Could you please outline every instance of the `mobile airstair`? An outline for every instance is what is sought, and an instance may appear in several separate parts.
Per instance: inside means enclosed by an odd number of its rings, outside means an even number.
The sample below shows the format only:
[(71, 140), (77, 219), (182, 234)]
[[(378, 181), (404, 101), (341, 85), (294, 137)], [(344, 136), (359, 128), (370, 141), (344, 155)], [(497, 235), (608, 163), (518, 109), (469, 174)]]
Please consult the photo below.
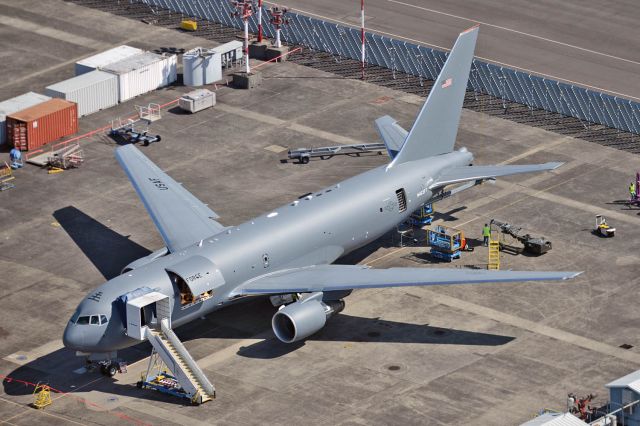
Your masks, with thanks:
[(153, 348), (146, 373), (138, 383), (138, 387), (154, 389), (165, 393), (190, 399), (192, 403), (199, 404), (215, 399), (215, 388), (208, 379), (171, 328), (171, 305), (169, 297), (158, 292), (151, 291), (139, 296), (126, 300), (127, 333), (130, 337), (142, 340), (147, 339)]

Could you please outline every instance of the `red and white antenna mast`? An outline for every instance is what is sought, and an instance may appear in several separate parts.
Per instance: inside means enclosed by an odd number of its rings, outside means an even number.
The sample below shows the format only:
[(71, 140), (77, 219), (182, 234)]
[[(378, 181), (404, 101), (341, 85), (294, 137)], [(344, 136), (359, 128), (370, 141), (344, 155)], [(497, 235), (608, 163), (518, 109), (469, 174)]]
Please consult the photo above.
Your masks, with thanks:
[(259, 43), (262, 42), (263, 38), (262, 17), (262, 4), (263, 0), (258, 0), (258, 38), (257, 40)]
[(365, 78), (365, 21), (364, 4), (364, 0), (361, 0), (361, 44), (362, 42), (361, 49), (361, 77), (363, 81)]
[(276, 29), (276, 34), (275, 47), (278, 48), (282, 47), (281, 42), (280, 33), (282, 25), (288, 24), (288, 20), (283, 17), (287, 13), (287, 9), (279, 6), (273, 6), (270, 10), (271, 16), (272, 16), (270, 21)]
[(253, 3), (249, 0), (235, 0), (231, 2), (236, 9), (232, 16), (240, 16), (244, 23), (244, 46), (245, 70), (246, 74), (250, 74), (249, 56), (248, 41), (249, 36), (248, 25), (248, 21), (250, 17), (253, 13)]

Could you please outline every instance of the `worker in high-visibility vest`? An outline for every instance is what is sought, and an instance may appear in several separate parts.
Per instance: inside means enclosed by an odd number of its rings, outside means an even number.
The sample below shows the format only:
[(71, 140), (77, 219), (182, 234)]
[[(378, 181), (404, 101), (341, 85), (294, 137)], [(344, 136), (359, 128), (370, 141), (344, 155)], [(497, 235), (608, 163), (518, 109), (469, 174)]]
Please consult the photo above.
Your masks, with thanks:
[(634, 199), (636, 195), (636, 191), (635, 182), (631, 182), (629, 186), (629, 191), (631, 200), (632, 199)]
[(484, 246), (488, 246), (491, 233), (489, 225), (485, 223), (485, 224), (482, 231), (483, 239), (483, 244)]

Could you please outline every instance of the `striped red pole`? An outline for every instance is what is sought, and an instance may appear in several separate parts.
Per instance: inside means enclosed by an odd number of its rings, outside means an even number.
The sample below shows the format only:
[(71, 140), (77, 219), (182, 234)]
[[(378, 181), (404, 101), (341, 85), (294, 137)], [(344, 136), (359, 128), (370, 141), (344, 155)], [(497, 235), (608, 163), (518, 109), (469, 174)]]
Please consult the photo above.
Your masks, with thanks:
[(365, 23), (364, 4), (364, 0), (361, 0), (361, 40), (362, 44), (361, 51), (361, 73), (362, 71), (361, 77), (363, 81), (365, 78)]
[(258, 42), (262, 42), (263, 38), (262, 21), (262, 0), (258, 0)]

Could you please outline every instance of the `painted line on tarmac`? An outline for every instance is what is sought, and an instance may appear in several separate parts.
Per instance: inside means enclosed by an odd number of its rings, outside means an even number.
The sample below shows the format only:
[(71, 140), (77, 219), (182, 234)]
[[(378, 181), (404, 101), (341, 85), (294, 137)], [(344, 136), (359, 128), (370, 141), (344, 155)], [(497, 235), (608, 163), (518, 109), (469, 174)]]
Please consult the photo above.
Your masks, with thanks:
[(0, 15), (0, 21), (2, 24), (24, 32), (31, 32), (46, 37), (83, 47), (87, 47), (98, 50), (111, 46), (109, 44), (99, 40), (73, 34), (40, 24), (17, 18), (5, 15)]
[[(39, 414), (62, 420), (66, 423), (71, 423), (83, 426), (86, 426), (86, 424), (75, 421), (73, 419), (59, 415), (51, 413), (51, 410), (35, 410), (24, 405), (16, 403), (6, 398), (0, 397), (0, 401), (1, 400), (5, 402), (14, 404), (22, 407), (26, 410), (7, 418), (1, 420), (0, 424), (4, 424), (13, 425), (18, 423), (11, 423), (11, 421), (27, 414)], [(34, 422), (29, 424), (35, 424)]]
[(611, 345), (555, 328), (536, 322), (517, 317), (513, 315), (505, 313), (446, 295), (424, 288), (423, 290), (433, 301), (487, 318), (541, 335), (561, 341), (622, 360), (640, 364), (640, 354), (628, 351)]
[[(0, 84), (0, 89), (9, 86), (13, 86), (20, 82), (33, 78), (72, 64), (86, 57), (91, 54), (84, 54), (57, 64), (34, 72), (15, 79), (11, 79), (7, 82), (3, 84)], [(135, 37), (123, 40), (114, 44), (106, 44), (102, 47), (94, 50), (93, 54), (96, 54), (100, 49), (107, 48), (112, 48), (135, 41), (142, 41), (150, 37), (145, 35), (140, 37)]]
[(201, 421), (194, 417), (191, 417), (180, 413), (174, 409), (169, 410), (143, 401), (137, 398), (130, 398), (132, 399), (122, 406), (124, 406), (128, 408), (136, 411), (142, 414), (148, 415), (156, 418), (162, 420), (162, 424), (168, 420), (183, 425), (206, 426), (211, 425), (211, 422)]
[(265, 123), (292, 130), (301, 133), (320, 138), (333, 142), (346, 145), (351, 144), (363, 144), (363, 141), (358, 140), (318, 129), (303, 125), (293, 122), (287, 121), (271, 116), (228, 105), (229, 104), (218, 104), (215, 108), (225, 112), (256, 120)]
[(31, 363), (37, 359), (55, 351), (62, 349), (64, 347), (62, 340), (58, 339), (46, 343), (29, 351), (21, 351), (4, 357), (3, 360), (22, 366)]
[[(640, 97), (638, 97), (623, 93), (580, 82), (533, 70), (506, 63), (492, 59), (479, 56), (474, 57), (494, 64), (505, 66), (532, 74), (572, 84), (578, 85), (582, 87), (623, 97), (635, 100), (640, 100)], [(439, 49), (447, 52), (452, 49), (424, 41), (415, 39), (384, 31), (371, 27), (367, 27), (367, 32), (373, 32), (395, 38), (404, 40)], [(334, 22), (347, 26), (351, 28), (355, 28), (352, 23), (347, 22), (300, 9), (290, 7), (289, 10), (294, 10), (306, 15), (317, 17), (323, 20)], [(264, 3), (276, 5), (275, 3), (265, 1)], [(277, 3), (280, 5), (283, 3)]]
[(462, 20), (510, 32), (548, 42), (594, 54), (617, 60), (623, 61), (637, 65), (640, 65), (640, 62), (597, 51), (544, 37), (510, 28), (473, 19), (453, 14), (432, 9), (396, 0), (386, 0), (389, 2), (413, 8)]

